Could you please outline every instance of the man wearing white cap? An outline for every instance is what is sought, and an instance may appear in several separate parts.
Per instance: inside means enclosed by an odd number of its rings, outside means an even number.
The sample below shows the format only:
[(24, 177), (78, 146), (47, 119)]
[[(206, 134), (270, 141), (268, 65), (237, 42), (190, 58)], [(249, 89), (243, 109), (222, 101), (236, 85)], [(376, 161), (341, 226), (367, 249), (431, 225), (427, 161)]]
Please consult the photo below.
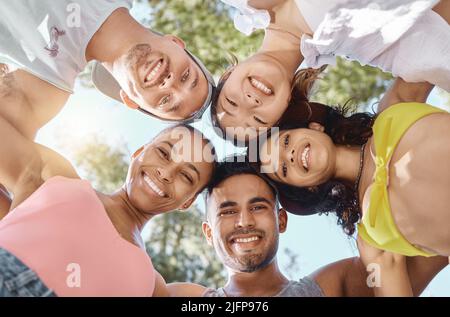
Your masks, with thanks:
[(185, 48), (184, 42), (175, 36), (155, 33), (138, 23), (129, 13), (133, 0), (18, 0), (12, 1), (0, 0), (0, 99), (2, 104), (0, 115), (16, 127), (22, 134), (33, 139), (38, 129), (54, 117), (61, 109), (72, 92), (77, 75), (83, 70), (89, 61), (96, 60), (93, 71), (93, 82), (100, 91), (132, 108), (163, 120), (182, 122), (186, 123), (199, 117), (208, 105), (214, 89), (214, 82), (210, 74), (199, 60)]

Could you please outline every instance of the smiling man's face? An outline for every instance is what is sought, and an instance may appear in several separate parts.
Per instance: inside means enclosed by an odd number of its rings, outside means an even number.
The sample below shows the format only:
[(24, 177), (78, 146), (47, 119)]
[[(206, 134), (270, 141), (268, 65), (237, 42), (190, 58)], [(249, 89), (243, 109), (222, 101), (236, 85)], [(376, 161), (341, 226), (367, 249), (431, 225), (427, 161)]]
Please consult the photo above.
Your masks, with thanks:
[(189, 118), (199, 110), (206, 101), (208, 94), (208, 82), (201, 69), (185, 50), (185, 45), (179, 38), (170, 35), (162, 36), (157, 46), (146, 44), (139, 44), (133, 47), (121, 59), (119, 67), (120, 71), (116, 72), (116, 77), (122, 88), (121, 97), (125, 104), (134, 108), (141, 108), (160, 118), (170, 120), (180, 120)]
[(287, 218), (284, 210), (277, 211), (275, 195), (267, 183), (258, 176), (249, 174), (241, 174), (232, 176), (226, 179), (213, 189), (207, 203), (208, 222), (203, 224), (203, 231), (209, 243), (213, 245), (222, 262), (230, 269), (241, 272), (253, 272), (266, 266), (275, 259), (278, 247), (279, 233), (285, 230)]

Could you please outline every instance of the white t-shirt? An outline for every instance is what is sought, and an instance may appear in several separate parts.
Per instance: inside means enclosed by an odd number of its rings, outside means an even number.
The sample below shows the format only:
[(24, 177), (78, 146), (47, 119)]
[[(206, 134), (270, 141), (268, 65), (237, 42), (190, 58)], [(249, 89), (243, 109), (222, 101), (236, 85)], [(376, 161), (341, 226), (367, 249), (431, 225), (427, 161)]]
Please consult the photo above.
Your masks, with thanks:
[(351, 60), (356, 60), (365, 65), (372, 65), (403, 79), (409, 82), (417, 82), (428, 81), (450, 92), (450, 27), (445, 20), (431, 9), (439, 0), (346, 0), (326, 13), (323, 19), (315, 31), (313, 37), (306, 35), (302, 36), (301, 50), (304, 57), (304, 66), (317, 68), (325, 64), (334, 64), (336, 56), (341, 56)]
[(328, 11), (332, 10), (337, 6), (346, 2), (347, 0), (295, 0), (298, 9), (306, 21), (308, 25), (312, 31), (316, 31), (318, 27), (324, 18)]
[(85, 56), (86, 47), (94, 34), (108, 17), (117, 9), (123, 7), (130, 9), (132, 5), (132, 0), (0, 0), (0, 62), (22, 69), (48, 82), (61, 89), (72, 93), (76, 76), (84, 69), (87, 63)]

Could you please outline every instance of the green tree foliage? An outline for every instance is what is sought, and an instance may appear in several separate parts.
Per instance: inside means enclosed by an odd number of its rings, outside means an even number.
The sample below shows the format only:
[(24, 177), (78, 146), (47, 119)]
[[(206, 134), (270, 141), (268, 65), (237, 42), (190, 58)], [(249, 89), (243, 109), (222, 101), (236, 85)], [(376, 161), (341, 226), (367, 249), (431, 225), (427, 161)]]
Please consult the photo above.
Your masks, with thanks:
[(96, 189), (106, 193), (111, 193), (119, 189), (124, 183), (127, 174), (129, 153), (125, 145), (112, 147), (98, 136), (94, 136), (91, 140), (71, 150), (71, 157), (78, 170), (82, 176), (90, 181)]
[(358, 62), (345, 60), (339, 57), (335, 66), (328, 66), (321, 80), (318, 80), (312, 99), (322, 103), (335, 106), (339, 105), (343, 105), (350, 101), (349, 105), (355, 110), (361, 109), (368, 105), (377, 101), (382, 94), (387, 90), (391, 82), (392, 76), (376, 68), (368, 66), (361, 66)]
[(242, 59), (257, 50), (262, 39), (263, 35), (262, 31), (253, 34), (247, 37), (235, 29), (231, 17), (230, 8), (218, 0), (167, 0), (163, 1), (155, 0), (149, 0), (149, 4), (152, 8), (152, 12), (148, 22), (152, 29), (157, 30), (166, 34), (173, 34), (178, 36), (186, 42), (189, 49), (195, 54), (200, 57), (211, 72), (216, 75), (220, 75), (227, 65), (226, 59), (229, 51), (236, 54), (238, 58)]
[(204, 217), (202, 211), (198, 208), (194, 206), (183, 212), (177, 212), (159, 216), (153, 219), (150, 226), (150, 237), (146, 243), (147, 252), (151, 255), (154, 266), (168, 282), (191, 282), (210, 287), (219, 287), (224, 285), (226, 280), (225, 277), (224, 267), (215, 254), (213, 248), (207, 244), (202, 232), (202, 222)]

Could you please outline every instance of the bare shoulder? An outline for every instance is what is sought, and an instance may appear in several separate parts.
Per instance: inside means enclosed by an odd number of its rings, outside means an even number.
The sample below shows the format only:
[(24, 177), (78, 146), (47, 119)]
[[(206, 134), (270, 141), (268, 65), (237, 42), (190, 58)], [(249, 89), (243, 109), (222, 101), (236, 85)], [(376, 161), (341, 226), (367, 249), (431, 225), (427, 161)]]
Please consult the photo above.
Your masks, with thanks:
[(62, 176), (70, 178), (80, 178), (73, 165), (63, 156), (54, 150), (40, 144), (35, 144), (38, 150), (42, 159), (43, 169), (42, 167), (41, 177), (43, 181), (45, 181), (50, 178), (54, 176)]
[(346, 266), (351, 265), (353, 258), (348, 258), (350, 259), (346, 259), (331, 263), (318, 269), (310, 275), (316, 282), (321, 288), (326, 296), (342, 296), (343, 290), (343, 285), (342, 281), (344, 277), (346, 269)]
[(23, 135), (29, 139), (33, 139), (38, 129), (44, 125), (56, 115), (62, 108), (70, 96), (70, 93), (62, 90), (51, 84), (23, 70), (18, 70), (10, 71), (5, 64), (0, 64), (0, 100), (1, 104), (0, 111), (0, 115), (18, 130)]
[(336, 297), (349, 296), (373, 296), (373, 291), (367, 287), (366, 281), (367, 273), (359, 257), (352, 257), (329, 264), (317, 270), (311, 275), (321, 288), (326, 296)]
[(171, 297), (202, 297), (207, 288), (201, 285), (192, 283), (172, 283), (167, 285)]

